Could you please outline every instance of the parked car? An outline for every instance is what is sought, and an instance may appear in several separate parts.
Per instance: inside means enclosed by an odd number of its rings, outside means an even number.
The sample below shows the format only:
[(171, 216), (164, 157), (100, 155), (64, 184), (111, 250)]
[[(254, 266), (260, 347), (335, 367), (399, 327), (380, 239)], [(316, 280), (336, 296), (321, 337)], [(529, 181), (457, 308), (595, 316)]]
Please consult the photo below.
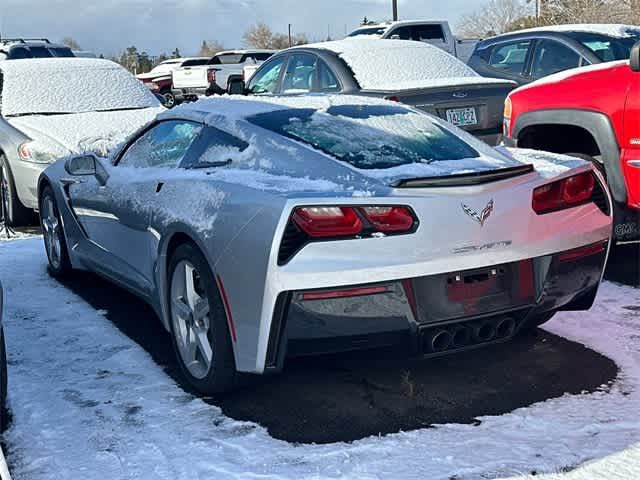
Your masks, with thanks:
[(172, 90), (173, 86), (172, 79), (172, 72), (177, 69), (183, 67), (187, 67), (200, 66), (204, 65), (209, 61), (209, 57), (194, 57), (190, 58), (185, 58), (171, 59), (160, 63), (149, 72), (135, 76), (144, 83), (152, 92), (163, 96), (163, 103), (165, 107), (172, 108), (178, 103)]
[(195, 67), (185, 66), (172, 72), (173, 84), (173, 94), (178, 101), (187, 100), (197, 100), (198, 96), (225, 93), (228, 87), (228, 81), (230, 77), (242, 75), (244, 67), (251, 65), (259, 65), (269, 58), (275, 51), (254, 49), (252, 50), (239, 50), (219, 52), (209, 60), (204, 67)]
[(404, 20), (401, 21), (364, 25), (349, 33), (348, 37), (371, 37), (383, 39), (410, 40), (428, 43), (444, 50), (466, 63), (471, 55), (478, 40), (474, 39), (459, 39), (454, 36), (447, 21), (419, 20)]
[(605, 175), (614, 201), (614, 237), (621, 242), (640, 240), (640, 137), (640, 127), (636, 119), (636, 112), (640, 104), (640, 43), (632, 49), (631, 60), (604, 64), (559, 73), (520, 88), (510, 94), (505, 103), (504, 123), (505, 143), (509, 145), (575, 155), (589, 160)]
[(510, 339), (515, 333), (548, 320), (556, 310), (587, 310), (594, 300), (604, 266), (611, 229), (610, 205), (603, 179), (590, 163), (574, 158), (517, 152), (502, 154), (446, 122), (399, 103), (361, 97), (320, 95), (279, 98), (216, 97), (163, 113), (108, 159), (83, 154), (54, 164), (41, 175), (38, 191), (45, 246), (52, 275), (64, 275), (73, 268), (97, 271), (150, 302), (171, 335), (184, 377), (199, 391), (209, 394), (234, 388), (238, 372), (261, 374), (280, 371), (286, 356), (394, 345), (414, 354), (437, 355)]
[(45, 38), (40, 39), (18, 38), (11, 39), (7, 38), (5, 39), (0, 39), (0, 60), (9, 60), (31, 58), (64, 57), (74, 57), (75, 55), (69, 46), (53, 43)]
[(627, 25), (557, 25), (523, 30), (491, 38), (478, 43), (468, 64), (481, 75), (503, 78), (515, 81), (521, 85), (554, 73), (578, 67), (618, 60), (628, 59), (631, 47), (640, 39), (640, 27)]
[(5, 208), (8, 223), (15, 226), (30, 222), (37, 207), (37, 179), (44, 169), (58, 158), (85, 151), (101, 152), (112, 148), (164, 109), (153, 94), (122, 67), (108, 60), (77, 58), (69, 59), (49, 58), (28, 60), (0, 62), (0, 99), (0, 195)]
[[(4, 334), (4, 330), (2, 321), (3, 317), (3, 289), (1, 281), (0, 283), (0, 432), (3, 432), (7, 426), (8, 418), (6, 405), (8, 381), (6, 349)], [(0, 451), (0, 474), (3, 473), (4, 460), (1, 448)], [(0, 477), (4, 479), (4, 476)]]
[(230, 93), (241, 93), (253, 95), (287, 95), (313, 92), (353, 94), (385, 98), (408, 104), (441, 117), (494, 145), (498, 142), (501, 133), (502, 111), (505, 97), (515, 86), (515, 82), (481, 77), (466, 65), (451, 55), (429, 44), (395, 40), (380, 41), (372, 39), (354, 38), (340, 41), (320, 43), (291, 48), (280, 52), (263, 64), (246, 85), (238, 79), (231, 82)]

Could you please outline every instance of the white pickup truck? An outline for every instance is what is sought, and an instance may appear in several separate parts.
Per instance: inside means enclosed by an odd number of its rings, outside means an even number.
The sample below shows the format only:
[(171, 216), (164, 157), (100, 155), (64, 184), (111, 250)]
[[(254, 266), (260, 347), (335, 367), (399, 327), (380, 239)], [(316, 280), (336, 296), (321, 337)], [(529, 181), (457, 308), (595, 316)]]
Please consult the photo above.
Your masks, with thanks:
[(172, 72), (173, 93), (177, 100), (195, 100), (199, 96), (204, 95), (221, 94), (226, 92), (228, 80), (230, 76), (242, 75), (244, 67), (248, 66), (259, 65), (269, 58), (276, 51), (270, 50), (254, 49), (250, 50), (236, 50), (219, 52), (208, 61), (206, 65), (200, 66), (178, 68)]
[(391, 39), (410, 40), (426, 42), (442, 49), (455, 56), (462, 61), (467, 63), (479, 39), (459, 39), (454, 36), (447, 21), (415, 20), (409, 20), (375, 24), (363, 25), (350, 33), (347, 37), (357, 37), (361, 36), (376, 37), (383, 39)]

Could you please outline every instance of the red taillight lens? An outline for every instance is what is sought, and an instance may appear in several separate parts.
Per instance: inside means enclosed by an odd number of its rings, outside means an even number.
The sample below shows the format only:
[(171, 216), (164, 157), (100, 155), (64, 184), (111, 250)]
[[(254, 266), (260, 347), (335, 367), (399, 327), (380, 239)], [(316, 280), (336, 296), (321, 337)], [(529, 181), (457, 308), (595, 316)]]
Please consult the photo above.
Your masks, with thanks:
[(551, 183), (535, 189), (533, 193), (532, 206), (534, 211), (539, 214), (546, 213), (572, 207), (585, 202), (591, 198), (595, 185), (595, 178), (591, 172), (586, 172)]
[(392, 96), (388, 96), (384, 97), (384, 99), (389, 101), (396, 102), (400, 102), (400, 97), (393, 95)]
[(348, 207), (326, 206), (318, 206), (314, 207), (302, 207), (296, 208), (293, 214), (293, 219), (300, 228), (311, 237), (320, 238), (348, 236), (352, 236), (360, 233), (363, 227), (362, 222), (353, 208)]
[(215, 71), (213, 69), (209, 69), (207, 72), (207, 77), (209, 84), (215, 83), (216, 79)]
[(360, 210), (377, 230), (384, 233), (392, 233), (405, 232), (412, 229), (414, 222), (414, 218), (410, 211), (405, 207), (379, 206), (373, 206), (371, 207), (362, 207)]

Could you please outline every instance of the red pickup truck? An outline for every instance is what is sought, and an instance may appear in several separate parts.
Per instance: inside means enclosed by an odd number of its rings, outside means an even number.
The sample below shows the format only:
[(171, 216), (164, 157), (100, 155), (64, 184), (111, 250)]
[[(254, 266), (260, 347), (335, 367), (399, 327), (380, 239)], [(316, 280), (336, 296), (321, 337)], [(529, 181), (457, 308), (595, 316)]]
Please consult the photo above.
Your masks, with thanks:
[(614, 223), (614, 237), (618, 243), (640, 242), (640, 42), (632, 48), (630, 61), (606, 63), (567, 71), (552, 75), (511, 92), (505, 103), (503, 134), (505, 145), (563, 153), (591, 160), (607, 178), (613, 201)]

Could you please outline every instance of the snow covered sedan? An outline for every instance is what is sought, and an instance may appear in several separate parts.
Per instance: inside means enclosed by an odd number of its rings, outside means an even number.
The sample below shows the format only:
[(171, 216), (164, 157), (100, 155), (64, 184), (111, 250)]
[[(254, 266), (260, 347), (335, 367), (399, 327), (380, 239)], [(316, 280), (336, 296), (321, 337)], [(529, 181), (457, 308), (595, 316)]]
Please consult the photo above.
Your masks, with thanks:
[(421, 42), (398, 40), (384, 40), (355, 37), (350, 39), (299, 46), (281, 51), (265, 62), (246, 83), (239, 79), (230, 80), (229, 92), (251, 95), (297, 95), (307, 93), (351, 94), (391, 99), (414, 107), (447, 120), (492, 145), (496, 144), (501, 134), (503, 104), (507, 95), (517, 84), (508, 80), (482, 77), (457, 58), (435, 46)]
[(37, 179), (46, 166), (59, 158), (86, 151), (102, 152), (113, 148), (130, 134), (152, 119), (163, 109), (157, 98), (132, 75), (119, 65), (106, 60), (75, 58), (48, 58), (0, 62), (0, 193), (6, 219), (11, 226), (28, 223), (33, 216), (32, 211), (37, 208)]
[(261, 374), (280, 371), (287, 356), (395, 345), (419, 355), (437, 355), (508, 340), (520, 330), (541, 324), (559, 310), (590, 309), (601, 279), (611, 232), (610, 198), (601, 175), (581, 159), (515, 150), (501, 153), (442, 120), (398, 103), (352, 96), (309, 96), (282, 98), (232, 97), (203, 100), (161, 114), (107, 160), (85, 154), (55, 163), (40, 176), (38, 199), (50, 272), (60, 276), (74, 269), (92, 270), (134, 292), (151, 304), (171, 335), (183, 373), (196, 389), (209, 394), (233, 388), (239, 371)]

